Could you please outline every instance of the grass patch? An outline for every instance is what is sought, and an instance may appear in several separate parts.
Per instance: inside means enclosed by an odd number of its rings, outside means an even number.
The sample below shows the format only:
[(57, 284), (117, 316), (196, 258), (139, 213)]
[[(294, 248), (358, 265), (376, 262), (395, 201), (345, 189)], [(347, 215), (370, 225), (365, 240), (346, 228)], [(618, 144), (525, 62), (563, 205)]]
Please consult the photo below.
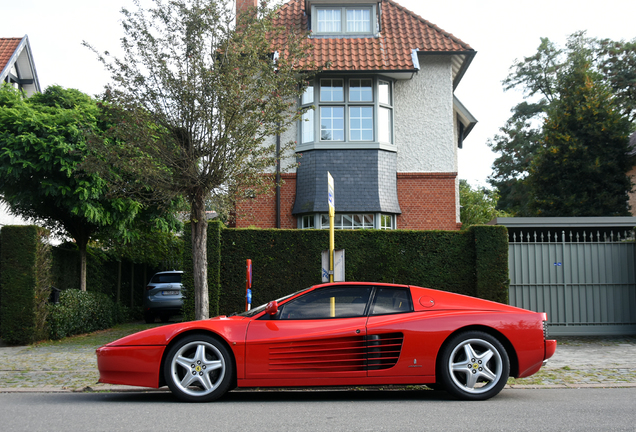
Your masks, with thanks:
[(136, 322), (137, 323), (126, 323), (117, 325), (111, 329), (101, 330), (91, 333), (67, 337), (59, 340), (38, 342), (29, 347), (35, 349), (43, 347), (60, 347), (67, 346), (74, 349), (81, 348), (96, 348), (118, 339), (140, 331), (164, 325), (160, 323), (148, 324)]

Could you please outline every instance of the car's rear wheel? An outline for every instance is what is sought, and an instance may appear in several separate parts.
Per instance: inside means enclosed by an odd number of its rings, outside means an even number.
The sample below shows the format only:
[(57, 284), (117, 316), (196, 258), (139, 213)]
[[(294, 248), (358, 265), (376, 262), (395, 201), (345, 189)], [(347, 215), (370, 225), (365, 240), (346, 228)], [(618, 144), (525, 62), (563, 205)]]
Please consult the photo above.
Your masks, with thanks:
[(494, 337), (486, 333), (478, 331), (470, 331), (456, 335), (445, 345), (440, 354), (440, 362), (438, 366), (439, 377), (445, 389), (455, 397), (466, 400), (485, 400), (497, 395), (506, 384), (509, 374), (509, 359), (506, 351), (502, 344)]
[(231, 385), (234, 371), (231, 355), (223, 344), (211, 336), (198, 334), (185, 337), (169, 349), (164, 361), (164, 375), (169, 388), (180, 400), (195, 402), (203, 402), (216, 400), (228, 391)]

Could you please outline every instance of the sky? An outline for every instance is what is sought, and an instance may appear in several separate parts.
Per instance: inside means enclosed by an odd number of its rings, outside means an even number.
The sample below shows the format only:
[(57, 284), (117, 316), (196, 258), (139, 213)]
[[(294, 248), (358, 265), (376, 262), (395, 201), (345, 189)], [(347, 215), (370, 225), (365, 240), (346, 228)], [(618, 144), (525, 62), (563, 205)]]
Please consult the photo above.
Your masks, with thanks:
[[(492, 171), (492, 163), (496, 157), (487, 144), (509, 117), (511, 108), (522, 100), (523, 94), (515, 90), (504, 92), (501, 82), (507, 75), (514, 61), (534, 54), (543, 36), (563, 47), (568, 35), (583, 29), (591, 37), (632, 40), (636, 37), (636, 28), (633, 23), (636, 15), (636, 1), (632, 0), (538, 0), (528, 1), (494, 0), (436, 0), (395, 0), (400, 4), (470, 45), (477, 53), (456, 91), (456, 95), (467, 109), (477, 118), (478, 123), (464, 142), (464, 146), (459, 152), (459, 178), (468, 180), (473, 186), (488, 186), (486, 180)], [(110, 78), (93, 53), (82, 45), (83, 39), (101, 51), (107, 50), (116, 55), (122, 34), (119, 20), (121, 7), (133, 8), (133, 0), (0, 0), (0, 9), (4, 18), (0, 27), (0, 37), (21, 37), (28, 34), (40, 83), (43, 89), (54, 84), (76, 89), (92, 95), (99, 94)]]

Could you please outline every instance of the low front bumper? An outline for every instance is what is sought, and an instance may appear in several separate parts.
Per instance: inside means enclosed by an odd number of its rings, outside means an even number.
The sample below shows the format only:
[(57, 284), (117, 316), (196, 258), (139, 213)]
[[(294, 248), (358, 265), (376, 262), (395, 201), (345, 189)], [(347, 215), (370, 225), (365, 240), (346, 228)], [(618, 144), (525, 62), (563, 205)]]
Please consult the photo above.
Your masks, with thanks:
[(161, 362), (165, 346), (104, 346), (96, 350), (97, 359), (97, 363), (100, 375), (99, 382), (104, 383), (148, 387), (155, 388), (159, 388)]

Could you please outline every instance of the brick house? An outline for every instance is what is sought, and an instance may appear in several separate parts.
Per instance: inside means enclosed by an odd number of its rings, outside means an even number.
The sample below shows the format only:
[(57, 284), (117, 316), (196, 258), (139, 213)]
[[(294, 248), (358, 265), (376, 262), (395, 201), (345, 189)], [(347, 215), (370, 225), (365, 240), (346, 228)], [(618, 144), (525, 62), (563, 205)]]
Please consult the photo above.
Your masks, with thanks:
[(40, 87), (28, 38), (26, 35), (21, 38), (0, 38), (0, 83), (4, 82), (22, 90), (29, 96), (36, 92), (40, 92)]
[[(236, 227), (323, 228), (328, 227), (327, 171), (333, 176), (335, 185), (336, 229), (361, 229), (456, 230), (460, 228), (457, 151), (477, 120), (456, 98), (454, 92), (476, 53), (469, 45), (391, 0), (350, 0), (343, 2), (332, 0), (289, 0), (278, 11), (278, 22), (287, 27), (311, 31), (314, 58), (318, 64), (331, 61), (331, 67), (313, 80), (299, 104), (312, 108), (299, 123), (279, 139), (295, 141), (299, 165), (292, 171), (281, 175), (283, 183), (273, 194), (246, 200), (237, 206)], [(256, 0), (239, 0), (236, 7), (255, 6)]]

